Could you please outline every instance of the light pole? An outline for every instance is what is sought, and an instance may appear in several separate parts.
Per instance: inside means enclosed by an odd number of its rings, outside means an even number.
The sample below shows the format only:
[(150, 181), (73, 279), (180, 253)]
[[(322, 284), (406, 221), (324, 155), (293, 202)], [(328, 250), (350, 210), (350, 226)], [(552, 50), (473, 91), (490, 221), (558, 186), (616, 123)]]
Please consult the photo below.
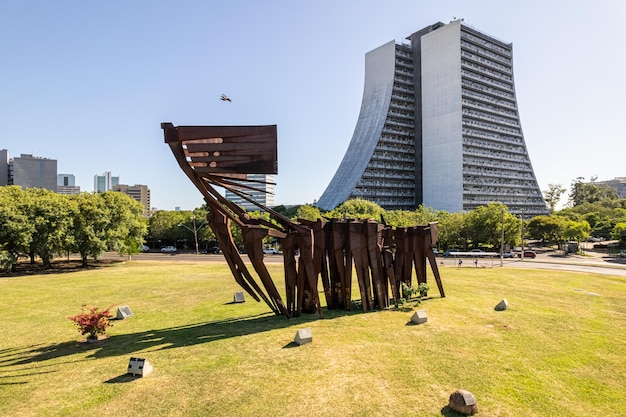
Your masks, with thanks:
[(205, 221), (199, 226), (196, 225), (196, 221), (194, 216), (193, 219), (193, 229), (190, 228), (183, 224), (178, 224), (178, 227), (183, 227), (187, 229), (193, 233), (194, 235), (195, 247), (196, 255), (200, 254), (199, 253), (198, 238), (197, 236), (198, 232), (207, 222)]
[(524, 212), (523, 208), (521, 212), (522, 226), (522, 248), (521, 259), (523, 262), (524, 258)]

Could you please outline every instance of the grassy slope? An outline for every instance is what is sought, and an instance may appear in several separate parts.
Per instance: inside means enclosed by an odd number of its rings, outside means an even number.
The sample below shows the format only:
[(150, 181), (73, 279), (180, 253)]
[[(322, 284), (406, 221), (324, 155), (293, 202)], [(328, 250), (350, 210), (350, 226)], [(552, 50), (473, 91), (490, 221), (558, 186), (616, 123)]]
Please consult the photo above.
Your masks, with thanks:
[[(623, 408), (623, 391), (626, 386), (624, 358), (626, 353), (626, 280), (622, 278), (564, 272), (511, 269), (442, 268), (446, 298), (441, 300), (431, 288), (431, 297), (420, 306), (428, 312), (428, 323), (418, 326), (408, 325), (413, 308), (370, 313), (326, 311), (323, 321), (310, 314), (291, 320), (269, 314), (266, 305), (247, 298), (246, 304), (231, 304), (233, 293), (239, 290), (225, 264), (174, 263), (133, 261), (126, 264), (63, 274), (39, 275), (0, 279), (0, 415), (23, 416), (67, 415), (184, 416), (279, 416), (302, 415), (349, 416), (454, 416), (445, 406), (451, 392), (460, 387), (474, 392), (483, 416), (618, 416)], [(107, 340), (87, 345), (67, 317), (78, 313), (81, 305), (129, 305), (135, 317), (114, 323)], [(146, 378), (129, 378), (124, 375), (130, 356), (146, 357), (154, 366), (154, 372)], [(296, 347), (291, 343), (298, 328), (312, 327), (313, 343)], [(510, 309), (499, 313), (492, 309), (503, 298), (508, 298)], [(281, 265), (269, 265), (273, 277), (280, 277)]]

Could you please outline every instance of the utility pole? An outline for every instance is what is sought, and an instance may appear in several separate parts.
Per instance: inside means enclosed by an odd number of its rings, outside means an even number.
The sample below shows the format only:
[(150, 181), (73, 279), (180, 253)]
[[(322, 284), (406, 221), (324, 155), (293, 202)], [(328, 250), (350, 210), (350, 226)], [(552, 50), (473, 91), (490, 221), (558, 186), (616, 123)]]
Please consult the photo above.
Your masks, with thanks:
[(502, 223), (501, 238), (501, 242), (500, 261), (500, 266), (503, 267), (503, 262), (504, 244), (505, 231), (504, 227), (504, 225), (505, 227), (504, 220), (505, 211), (503, 206), (502, 211)]

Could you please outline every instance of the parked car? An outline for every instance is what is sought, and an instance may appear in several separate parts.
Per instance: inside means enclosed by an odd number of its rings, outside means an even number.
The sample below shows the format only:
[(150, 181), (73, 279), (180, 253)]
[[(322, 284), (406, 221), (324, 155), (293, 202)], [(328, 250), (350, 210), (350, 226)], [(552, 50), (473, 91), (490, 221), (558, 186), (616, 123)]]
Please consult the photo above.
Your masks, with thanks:
[(445, 250), (444, 255), (443, 253), (444, 257), (455, 256), (455, 253), (457, 253), (461, 251), (457, 249), (450, 249), (446, 251)]
[(272, 255), (280, 253), (274, 248), (267, 248), (266, 250), (265, 248), (263, 252), (266, 254), (272, 254)]
[(469, 252), (472, 252), (473, 255), (471, 256), (483, 257), (485, 252), (480, 249), (473, 249)]
[(210, 247), (203, 251), (204, 254), (219, 254), (220, 252), (220, 251), (219, 247), (215, 246), (214, 247)]
[(513, 253), (509, 251), (505, 251), (507, 252), (503, 252), (502, 255), (503, 258), (512, 258), (514, 257), (514, 253)]
[(150, 247), (146, 245), (142, 245), (142, 249), (141, 247), (142, 252), (148, 252), (150, 249)]
[(173, 253), (177, 252), (177, 251), (176, 247), (172, 246), (166, 246), (162, 248), (161, 247), (161, 252), (164, 253)]
[(620, 252), (620, 256), (626, 258), (626, 250), (621, 250)]
[(433, 247), (433, 252), (436, 257), (437, 255), (438, 257), (439, 253), (438, 249), (434, 248)]
[[(524, 251), (523, 255), (525, 259), (526, 258), (534, 258), (536, 257), (536, 253), (533, 251)], [(516, 255), (521, 258), (522, 256), (521, 252)]]

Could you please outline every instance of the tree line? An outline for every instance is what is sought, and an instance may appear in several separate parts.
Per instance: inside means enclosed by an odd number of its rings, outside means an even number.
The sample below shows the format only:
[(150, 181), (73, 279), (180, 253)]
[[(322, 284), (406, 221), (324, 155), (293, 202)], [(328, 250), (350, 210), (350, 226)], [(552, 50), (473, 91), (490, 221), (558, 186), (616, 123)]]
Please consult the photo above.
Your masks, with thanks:
[(136, 253), (140, 251), (147, 229), (148, 221), (143, 216), (143, 206), (128, 195), (119, 192), (87, 193), (65, 195), (39, 188), (22, 189), (18, 186), (2, 186), (0, 190), (0, 266), (14, 270), (19, 257), (27, 257), (34, 264), (36, 256), (40, 258), (44, 267), (50, 267), (53, 256), (72, 253), (79, 253), (85, 267), (89, 256), (97, 260), (106, 250), (113, 250), (123, 254)]
[[(145, 242), (153, 250), (169, 245), (184, 249), (194, 249), (196, 237), (201, 251), (217, 246), (215, 236), (205, 220), (208, 209), (205, 205), (192, 211), (157, 211), (148, 219), (144, 218), (142, 205), (123, 193), (115, 192), (69, 195), (58, 194), (44, 189), (22, 189), (16, 186), (0, 187), (0, 267), (13, 269), (19, 257), (28, 257), (32, 263), (39, 256), (45, 267), (50, 266), (53, 256), (78, 252), (85, 266), (89, 257), (97, 259), (106, 251), (111, 250), (124, 254), (138, 253)], [(572, 184), (568, 206), (556, 212), (555, 207), (565, 190), (561, 185), (551, 185), (544, 193), (551, 215), (528, 218), (521, 218), (509, 212), (506, 205), (496, 202), (462, 213), (450, 213), (421, 206), (414, 210), (385, 210), (373, 202), (357, 199), (347, 201), (330, 211), (322, 211), (316, 206), (307, 204), (293, 207), (277, 206), (274, 210), (289, 218), (310, 220), (338, 218), (362, 219), (371, 218), (393, 227), (405, 227), (438, 222), (439, 249), (458, 248), (464, 250), (487, 248), (498, 251), (502, 244), (509, 247), (519, 246), (522, 242), (522, 228), (527, 239), (536, 239), (548, 244), (561, 244), (569, 240), (581, 241), (593, 236), (600, 238), (620, 240), (622, 245), (626, 245), (626, 199), (618, 199), (614, 189), (594, 182), (586, 183), (578, 177)], [(242, 245), (241, 230), (233, 224), (231, 231), (236, 244)], [(253, 210), (249, 215), (271, 221), (268, 213)], [(266, 237), (266, 245), (275, 246), (279, 241)]]

